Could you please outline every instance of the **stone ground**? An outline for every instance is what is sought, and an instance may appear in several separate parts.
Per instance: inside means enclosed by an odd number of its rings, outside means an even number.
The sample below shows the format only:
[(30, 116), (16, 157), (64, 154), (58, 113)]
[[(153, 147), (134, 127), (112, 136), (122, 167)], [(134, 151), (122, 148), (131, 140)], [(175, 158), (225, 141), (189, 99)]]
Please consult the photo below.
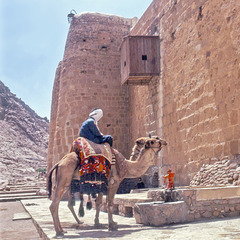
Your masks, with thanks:
[(20, 201), (17, 201), (13, 202), (0, 202), (0, 239), (3, 240), (41, 240), (41, 239), (32, 221), (32, 219), (25, 219), (21, 220), (21, 219), (13, 221), (13, 218), (15, 214), (22, 213), (26, 213), (25, 208), (24, 210), (23, 206)]
[[(101, 212), (100, 215), (100, 220), (103, 225), (102, 229), (95, 229), (93, 224), (95, 211), (94, 210), (86, 211), (86, 214), (83, 219), (84, 223), (80, 226), (76, 224), (74, 219), (67, 207), (67, 202), (62, 201), (60, 205), (60, 218), (63, 227), (67, 232), (63, 239), (92, 239), (97, 240), (116, 239), (126, 239), (130, 240), (135, 239), (144, 239), (159, 240), (157, 239), (186, 240), (190, 239), (199, 240), (240, 240), (240, 216), (236, 218), (228, 218), (202, 221), (198, 222), (181, 224), (177, 224), (160, 227), (155, 227), (143, 226), (136, 223), (134, 218), (128, 218), (117, 215), (114, 215), (114, 220), (118, 222), (119, 226), (118, 231), (110, 232), (107, 229), (107, 213)], [(40, 239), (31, 221), (32, 220), (20, 220), (12, 221), (13, 215), (15, 213), (26, 212), (19, 202), (0, 202), (0, 216), (1, 222), (0, 235), (0, 239), (7, 240), (38, 240)], [(30, 214), (42, 235), (43, 239), (49, 239), (53, 240), (55, 236), (52, 220), (49, 210), (50, 200), (46, 199), (30, 199), (28, 200), (21, 200), (24, 206)], [(78, 207), (78, 200), (76, 203), (76, 210)]]

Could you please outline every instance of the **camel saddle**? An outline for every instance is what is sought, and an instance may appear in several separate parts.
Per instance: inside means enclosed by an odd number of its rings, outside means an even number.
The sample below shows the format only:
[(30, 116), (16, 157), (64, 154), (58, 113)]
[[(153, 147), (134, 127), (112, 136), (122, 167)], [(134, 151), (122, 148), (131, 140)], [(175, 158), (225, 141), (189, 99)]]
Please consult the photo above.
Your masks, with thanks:
[(74, 140), (73, 145), (70, 152), (82, 153), (81, 154), (83, 155), (79, 156), (81, 159), (84, 158), (88, 158), (92, 156), (101, 156), (108, 160), (110, 164), (114, 164), (115, 160), (112, 154), (110, 145), (108, 143), (98, 144), (91, 141), (87, 139), (82, 137), (78, 137), (78, 138)]
[(81, 163), (81, 166), (79, 172), (80, 182), (75, 181), (80, 187), (80, 192), (90, 194), (102, 192), (106, 194), (109, 177), (110, 177), (111, 165), (115, 163), (113, 156), (112, 158), (111, 146), (107, 143), (101, 144), (97, 144), (89, 140), (82, 137), (78, 137), (80, 138), (75, 139), (71, 148), (71, 152), (76, 152)]

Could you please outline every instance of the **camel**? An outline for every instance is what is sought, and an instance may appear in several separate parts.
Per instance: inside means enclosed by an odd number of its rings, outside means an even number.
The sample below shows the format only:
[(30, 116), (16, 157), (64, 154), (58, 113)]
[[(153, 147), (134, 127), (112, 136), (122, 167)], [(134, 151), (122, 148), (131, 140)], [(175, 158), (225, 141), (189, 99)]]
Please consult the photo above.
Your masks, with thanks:
[[(107, 195), (108, 227), (108, 231), (117, 230), (117, 223), (113, 221), (113, 211), (114, 197), (122, 180), (125, 178), (136, 178), (141, 176), (147, 171), (149, 167), (156, 164), (157, 156), (158, 152), (161, 150), (163, 146), (167, 145), (167, 142), (157, 137), (143, 137), (137, 139), (130, 158), (128, 161), (120, 152), (112, 148), (112, 151), (116, 157), (116, 164), (112, 165), (107, 190)], [(51, 198), (52, 192), (52, 174), (55, 169), (56, 173), (56, 180), (54, 193), (52, 197), (52, 202), (50, 206), (50, 209), (53, 220), (56, 236), (64, 236), (64, 231), (61, 226), (58, 214), (59, 203), (65, 192), (69, 192), (70, 185), (75, 171), (79, 171), (79, 161), (75, 152), (71, 152), (64, 156), (58, 163), (53, 166), (48, 175), (48, 184), (49, 198)], [(99, 213), (102, 202), (103, 194), (99, 193), (96, 198), (96, 205), (95, 226), (100, 227), (99, 218)], [(68, 194), (69, 198), (68, 202), (68, 206), (78, 224), (81, 223), (75, 213), (72, 205), (71, 204), (71, 195)]]

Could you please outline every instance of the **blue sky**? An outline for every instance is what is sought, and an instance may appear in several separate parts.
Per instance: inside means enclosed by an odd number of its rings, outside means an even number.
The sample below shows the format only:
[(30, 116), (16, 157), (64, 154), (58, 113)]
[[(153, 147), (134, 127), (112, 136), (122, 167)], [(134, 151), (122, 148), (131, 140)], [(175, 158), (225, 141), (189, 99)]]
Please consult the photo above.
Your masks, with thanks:
[(16, 96), (20, 98), (36, 112), (39, 116), (50, 118), (51, 100), (52, 91), (55, 73), (58, 63), (62, 60), (69, 26), (67, 19), (67, 15), (73, 8), (77, 13), (86, 12), (96, 12), (113, 14), (131, 18), (137, 16), (139, 19), (153, 0), (55, 0), (0, 0), (0, 79)]

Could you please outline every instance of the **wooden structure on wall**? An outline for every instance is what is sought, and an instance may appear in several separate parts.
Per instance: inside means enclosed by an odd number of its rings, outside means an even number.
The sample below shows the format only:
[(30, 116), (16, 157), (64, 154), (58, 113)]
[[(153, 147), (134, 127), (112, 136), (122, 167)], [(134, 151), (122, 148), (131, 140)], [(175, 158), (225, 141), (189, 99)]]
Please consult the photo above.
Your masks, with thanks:
[(152, 77), (160, 74), (160, 40), (158, 36), (128, 36), (124, 38), (121, 47), (121, 80), (122, 84), (148, 84)]

